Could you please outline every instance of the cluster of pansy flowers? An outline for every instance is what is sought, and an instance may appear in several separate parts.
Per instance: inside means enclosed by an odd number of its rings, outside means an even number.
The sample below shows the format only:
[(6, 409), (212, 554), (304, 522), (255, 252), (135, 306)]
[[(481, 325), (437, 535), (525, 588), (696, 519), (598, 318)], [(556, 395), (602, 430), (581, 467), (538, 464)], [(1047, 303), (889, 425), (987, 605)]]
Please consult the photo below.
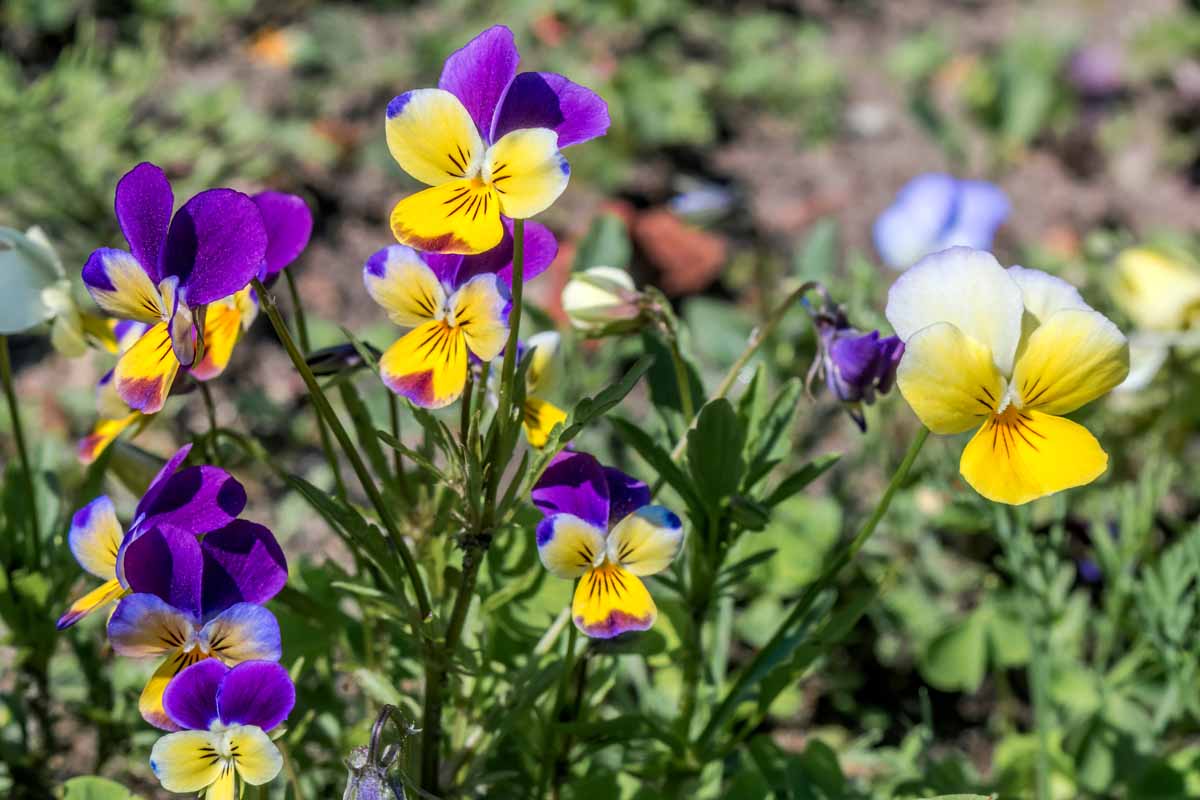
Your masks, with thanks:
[[(282, 654), (279, 624), (265, 605), (287, 582), (286, 559), (272, 532), (263, 526), (240, 518), (247, 501), (242, 485), (222, 469), (206, 465), (182, 466), (192, 448), (186, 445), (167, 462), (140, 498), (128, 529), (122, 526), (111, 498), (101, 495), (75, 513), (67, 541), (81, 568), (103, 582), (70, 605), (57, 624), (63, 630), (96, 611), (110, 611), (105, 631), (113, 650), (121, 656), (158, 661), (140, 697), (138, 708), (146, 722), (164, 731), (195, 731), (165, 736), (155, 747), (151, 765), (167, 790), (198, 791), (211, 787), (209, 798), (234, 798), (237, 780), (254, 786), (272, 780), (281, 768), (280, 756), (264, 732), (284, 721), (294, 702), (294, 690), (285, 670), (277, 664)], [(200, 701), (211, 687), (213, 713)]]
[(80, 442), (79, 454), (84, 463), (94, 460), (117, 436), (134, 425), (142, 426), (162, 408), (169, 394), (188, 385), (176, 379), (184, 372), (196, 381), (210, 381), (223, 373), (240, 338), (257, 316), (257, 301), (250, 280), (271, 281), (304, 250), (312, 231), (312, 218), (305, 202), (297, 196), (271, 191), (249, 196), (225, 187), (199, 192), (172, 215), (175, 197), (166, 175), (155, 164), (139, 163), (116, 184), (115, 215), (131, 249), (100, 248), (92, 253), (82, 271), (84, 284), (100, 308), (117, 319), (112, 328), (112, 350), (119, 354), (116, 366), (102, 377), (96, 389), (99, 420), (91, 433)]

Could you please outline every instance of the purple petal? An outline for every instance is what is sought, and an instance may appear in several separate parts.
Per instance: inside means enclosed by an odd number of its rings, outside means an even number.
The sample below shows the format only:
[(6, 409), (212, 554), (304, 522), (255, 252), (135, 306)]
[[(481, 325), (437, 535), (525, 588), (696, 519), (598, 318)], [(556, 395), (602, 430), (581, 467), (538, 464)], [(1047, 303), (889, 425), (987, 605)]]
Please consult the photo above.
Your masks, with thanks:
[(172, 528), (153, 528), (132, 539), (122, 550), (121, 571), (126, 585), (132, 592), (155, 595), (170, 605), (196, 617), (200, 617), (202, 579), (204, 560), (197, 537), (188, 531)]
[(852, 401), (862, 399), (865, 390), (873, 384), (876, 376), (879, 356), (879, 331), (874, 331), (860, 336), (840, 337), (835, 339), (830, 348), (830, 357), (834, 368), (829, 371), (831, 387), (841, 400)]
[(201, 544), (204, 564), (202, 598), (202, 609), (205, 617), (241, 602), (264, 603), (276, 595), (287, 581), (287, 567), (284, 555), (273, 534), (264, 526), (244, 520), (234, 520), (226, 526), (205, 536)]
[(474, 120), (481, 137), (487, 137), (501, 99), (515, 76), (519, 58), (512, 31), (504, 26), (495, 26), (482, 32), (446, 60), (438, 86), (458, 97)]
[(147, 529), (153, 526), (168, 526), (182, 529), (194, 534), (206, 533), (225, 526), (237, 517), (245, 507), (246, 495), (243, 486), (225, 471), (216, 467), (203, 465), (184, 468), (164, 481), (152, 499), (147, 495), (139, 505), (138, 529)]
[(295, 195), (271, 191), (255, 194), (252, 199), (260, 211), (267, 238), (264, 279), (278, 273), (295, 260), (307, 245), (312, 232), (313, 220), (310, 210), (302, 198)]
[(217, 693), (217, 703), (220, 720), (227, 725), (239, 724), (256, 726), (267, 732), (284, 721), (295, 705), (295, 689), (286, 670), (277, 663), (266, 661), (248, 661), (234, 667), (224, 678)]
[[(481, 254), (455, 257), (461, 259), (461, 266), (454, 277), (452, 285), (457, 287), (476, 275), (493, 272), (507, 285), (511, 287), (513, 261), (513, 220), (501, 217), (505, 230), (501, 243), (494, 248)], [(557, 256), (558, 244), (554, 235), (546, 226), (528, 220), (525, 224), (523, 277), (526, 283), (546, 270)]]
[(877, 389), (880, 394), (886, 394), (895, 383), (897, 367), (903, 355), (905, 346), (898, 336), (891, 336), (879, 341), (880, 358)]
[(633, 512), (650, 504), (651, 500), (651, 494), (649, 488), (646, 484), (627, 475), (618, 469), (611, 467), (603, 467), (607, 483), (610, 500), (609, 520), (613, 526)]
[(159, 167), (144, 161), (125, 174), (117, 184), (114, 204), (117, 220), (134, 256), (156, 284), (161, 279), (160, 258), (170, 221), (173, 204), (173, 192), (165, 174)]
[(208, 730), (212, 722), (218, 719), (217, 696), (221, 682), (230, 671), (218, 658), (208, 658), (186, 668), (170, 681), (163, 695), (163, 706), (169, 718), (182, 729)]
[(609, 517), (609, 489), (603, 467), (592, 455), (579, 452), (563, 452), (556, 456), (536, 484), (532, 492), (532, 503), (547, 516), (562, 513), (572, 514), (594, 525), (602, 530), (606, 530)]
[(171, 456), (151, 481), (138, 504), (135, 513), (135, 519), (143, 515), (146, 507), (153, 503), (164, 487), (167, 480), (187, 458), (192, 448), (191, 443), (182, 447)]
[(560, 149), (604, 135), (609, 127), (610, 119), (606, 102), (593, 91), (573, 82), (561, 75), (547, 72), (530, 72), (516, 76), (504, 97), (492, 126), (491, 139), (495, 142), (510, 131), (526, 128), (549, 128), (556, 131)]
[(433, 272), (438, 279), (446, 286), (455, 287), (460, 285), (457, 276), (466, 257), (458, 254), (443, 254), (427, 252), (422, 252), (420, 256)]
[(267, 235), (259, 209), (248, 196), (231, 189), (213, 189), (200, 193), (191, 199), (176, 213), (168, 232), (163, 254), (163, 276), (178, 276), (189, 306), (194, 307), (227, 297), (242, 289), (257, 275), (267, 250)]
[(893, 204), (876, 219), (873, 228), (873, 236), (877, 250), (885, 263), (895, 269), (904, 269), (936, 249), (941, 236), (952, 225), (958, 198), (958, 181), (948, 174), (927, 173), (912, 179), (900, 190)]
[(958, 182), (958, 193), (952, 225), (944, 232), (938, 245), (938, 250), (954, 246), (964, 246), (986, 250), (991, 248), (996, 231), (1009, 215), (1011, 208), (1008, 198), (999, 187), (986, 181), (966, 180)]

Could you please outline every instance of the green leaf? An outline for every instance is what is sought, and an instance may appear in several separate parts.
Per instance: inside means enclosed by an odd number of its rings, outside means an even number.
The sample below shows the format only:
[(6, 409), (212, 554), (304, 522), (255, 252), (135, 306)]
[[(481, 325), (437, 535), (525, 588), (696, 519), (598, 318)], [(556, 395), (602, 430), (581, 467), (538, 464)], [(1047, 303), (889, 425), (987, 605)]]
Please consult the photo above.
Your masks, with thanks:
[(573, 439), (589, 423), (601, 417), (618, 404), (628, 395), (653, 364), (653, 356), (643, 355), (619, 380), (593, 397), (584, 398), (574, 407), (565, 425), (556, 429), (543, 449), (543, 455), (547, 460)]
[(986, 615), (974, 612), (933, 639), (927, 647), (920, 664), (922, 676), (934, 687), (944, 691), (956, 691), (975, 692), (982, 683), (986, 673), (988, 644)]
[(106, 778), (95, 776), (83, 776), (69, 779), (61, 787), (63, 800), (140, 800), (140, 796), (135, 795), (118, 783)]
[[(650, 390), (651, 400), (656, 409), (668, 408), (682, 414), (683, 408), (673, 360), (669, 347), (664, 344), (656, 334), (642, 333), (643, 350), (654, 357), (653, 364), (647, 375), (647, 383)], [(684, 360), (691, 400), (696, 404), (706, 396), (697, 368), (685, 358)]]
[(339, 393), (350, 416), (359, 446), (366, 456), (375, 474), (390, 480), (391, 476), (391, 469), (376, 435), (376, 427), (367, 408), (354, 386), (348, 381), (339, 385)]
[(796, 495), (838, 462), (841, 458), (840, 454), (826, 454), (806, 464), (779, 483), (776, 487), (763, 501), (766, 506), (774, 507)]
[(646, 656), (656, 655), (666, 651), (667, 645), (665, 637), (657, 631), (650, 630), (641, 632), (627, 634), (611, 639), (591, 639), (589, 645), (593, 652), (606, 655), (635, 654)]
[(721, 398), (709, 403), (700, 411), (695, 427), (689, 431), (687, 438), (687, 456), (688, 466), (699, 495), (710, 509), (717, 509), (724, 499), (736, 492), (746, 468), (743, 453), (745, 434), (744, 426), (728, 400)]
[(799, 398), (803, 391), (803, 385), (797, 377), (784, 384), (772, 402), (769, 409), (751, 433), (746, 451), (746, 460), (751, 468), (745, 479), (745, 489), (751, 488), (767, 475), (775, 463), (769, 459), (781, 438), (791, 425), (799, 405)]
[(595, 219), (578, 247), (571, 271), (576, 272), (596, 266), (606, 266), (620, 268), (627, 268), (630, 262), (632, 250), (627, 230), (624, 221), (615, 214), (605, 213)]

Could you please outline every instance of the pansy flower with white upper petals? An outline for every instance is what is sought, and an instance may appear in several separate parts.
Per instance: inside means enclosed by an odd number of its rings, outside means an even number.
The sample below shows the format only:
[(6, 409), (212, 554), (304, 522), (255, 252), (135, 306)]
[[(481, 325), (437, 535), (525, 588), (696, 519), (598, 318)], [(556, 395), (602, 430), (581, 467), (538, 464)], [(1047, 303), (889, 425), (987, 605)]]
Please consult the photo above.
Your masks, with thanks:
[(115, 212), (131, 251), (104, 248), (93, 251), (82, 271), (83, 280), (95, 302), (110, 315), (149, 324), (147, 331), (121, 355), (114, 372), (114, 387), (130, 408), (149, 414), (160, 410), (180, 369), (192, 366), (196, 357), (197, 337), (194, 313), (198, 308), (238, 292), (257, 275), (267, 250), (267, 234), (258, 208), (249, 197), (231, 189), (210, 189), (191, 198), (172, 216), (174, 196), (164, 172), (153, 164), (142, 163), (123, 176), (116, 187)]
[[(396, 324), (411, 329), (383, 353), (379, 363), (382, 381), (394, 392), (423, 407), (438, 408), (454, 402), (464, 390), (472, 358), (487, 363), (498, 356), (506, 344), (511, 301), (509, 293), (512, 265), (511, 239), (495, 250), (476, 256), (423, 254), (402, 245), (393, 245), (370, 256), (363, 269), (366, 290)], [(527, 228), (524, 278), (528, 280), (543, 271), (553, 259), (557, 248), (553, 235), (544, 227), (531, 224)]]
[(163, 659), (139, 698), (139, 711), (150, 724), (170, 731), (175, 727), (162, 707), (163, 692), (174, 676), (192, 664), (213, 657), (230, 666), (247, 660), (278, 660), (281, 655), (280, 627), (271, 612), (261, 605), (275, 596), (287, 581), (287, 566), (281, 549), (268, 528), (240, 519), (199, 538), (186, 530), (163, 526), (143, 532), (122, 547), (118, 560), (118, 574), (131, 593), (121, 600), (109, 620), (107, 634), (115, 652), (126, 657)]
[(259, 786), (274, 780), (283, 766), (283, 757), (267, 732), (284, 722), (295, 706), (295, 689), (285, 668), (271, 661), (248, 661), (230, 668), (212, 659), (189, 666), (167, 687), (164, 697), (164, 712), (178, 731), (162, 737), (155, 743), (150, 756), (150, 767), (166, 791), (182, 793), (205, 792), (205, 800), (234, 800), (241, 795), (239, 784)]
[(554, 73), (535, 72), (516, 74), (519, 57), (512, 32), (502, 25), (484, 31), (446, 60), (437, 89), (421, 89), (400, 94), (387, 105), (386, 138), (391, 153), (404, 172), (430, 187), (398, 202), (391, 215), (391, 229), (399, 242), (426, 252), (479, 254), (500, 244), (504, 234), (503, 217), (523, 219), (536, 215), (554, 202), (568, 184), (569, 165), (559, 150), (604, 134), (610, 122), (606, 103), (594, 92)]
[(111, 499), (102, 494), (75, 513), (68, 536), (69, 548), (79, 564), (86, 572), (104, 581), (101, 585), (75, 601), (56, 623), (60, 631), (73, 625), (85, 616), (108, 605), (128, 593), (130, 586), (118, 566), (124, 548), (143, 532), (158, 526), (187, 530), (194, 534), (203, 534), (223, 528), (237, 518), (246, 505), (246, 494), (240, 483), (226, 472), (216, 467), (203, 465), (180, 468), (192, 448), (190, 444), (179, 450), (162, 468), (152, 481), (136, 507), (133, 521), (127, 533), (122, 527)]
[(1089, 306), (1072, 285), (1047, 273), (1015, 266), (1005, 270), (990, 253), (958, 246), (923, 259), (900, 277), (889, 292), (886, 316), (906, 346), (895, 375), (899, 390), (924, 425), (937, 434), (955, 434), (978, 429), (960, 457), (960, 471), (968, 483), (988, 500), (1020, 505), (1053, 493), (1092, 482), (1107, 469), (1108, 456), (1084, 426), (1063, 417), (1105, 394), (1123, 381), (1130, 367), (1127, 339), (1113, 323)]
[(657, 607), (641, 577), (657, 574), (667, 568), (683, 546), (684, 534), (680, 518), (665, 507), (650, 504), (649, 487), (614, 468), (604, 467), (590, 454), (566, 451), (555, 457), (532, 491), (532, 501), (546, 516), (537, 527), (536, 539), (541, 560), (550, 573), (565, 579), (578, 579), (572, 605), (572, 616), (578, 629), (591, 638), (611, 638), (627, 632), (650, 629), (657, 618)]

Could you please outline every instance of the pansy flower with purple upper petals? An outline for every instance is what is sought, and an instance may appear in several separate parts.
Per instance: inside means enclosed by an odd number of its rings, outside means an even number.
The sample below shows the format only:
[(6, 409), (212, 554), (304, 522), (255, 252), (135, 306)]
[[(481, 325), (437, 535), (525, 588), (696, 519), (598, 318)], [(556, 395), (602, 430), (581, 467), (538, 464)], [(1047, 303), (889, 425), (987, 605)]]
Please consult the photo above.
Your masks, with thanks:
[(105, 583), (76, 600), (56, 623), (60, 630), (71, 626), (90, 613), (125, 595), (131, 588), (121, 569), (126, 549), (142, 532), (160, 526), (184, 530), (194, 535), (207, 533), (224, 527), (236, 519), (247, 503), (243, 486), (222, 469), (206, 465), (179, 468), (191, 450), (191, 444), (176, 452), (153, 480), (136, 507), (134, 521), (127, 533), (121, 525), (112, 502), (106, 495), (99, 496), (75, 513), (68, 537), (70, 550), (82, 568)]
[(295, 705), (295, 689), (286, 670), (276, 662), (248, 661), (231, 668), (211, 659), (187, 667), (168, 687), (163, 698), (165, 713), (178, 731), (159, 738), (151, 751), (150, 766), (165, 790), (182, 793), (205, 792), (207, 800), (232, 800), (240, 796), (238, 783), (257, 786), (271, 782), (282, 769), (283, 758), (267, 732), (284, 722)]
[[(303, 200), (295, 195), (270, 191), (257, 194), (251, 198), (260, 211), (267, 235), (266, 253), (257, 277), (265, 284), (272, 282), (307, 246), (313, 224), (311, 213)], [(191, 367), (190, 376), (201, 381), (211, 380), (223, 373), (231, 358), (234, 347), (242, 335), (255, 320), (258, 312), (258, 297), (250, 285), (233, 294), (207, 306), (204, 330), (205, 346), (202, 358)]]
[(555, 457), (532, 491), (532, 501), (546, 516), (537, 527), (536, 539), (541, 560), (550, 573), (565, 579), (579, 579), (574, 594), (571, 614), (578, 629), (593, 638), (611, 638), (629, 631), (648, 630), (656, 620), (657, 608), (641, 577), (656, 574), (667, 568), (683, 546), (684, 534), (681, 519), (665, 507), (650, 504), (649, 487), (614, 468), (603, 467), (593, 456), (578, 452), (564, 452)]
[(956, 246), (964, 246), (984, 250), (990, 250), (996, 231), (1009, 215), (1012, 207), (1005, 193), (996, 185), (982, 180), (962, 180), (942, 173), (926, 173), (910, 180), (898, 193), (894, 202), (875, 221), (872, 232), (876, 248), (884, 262), (894, 269), (906, 269), (927, 255)]
[[(511, 258), (490, 260), (488, 256), (437, 256), (422, 254), (404, 245), (394, 245), (374, 253), (365, 264), (363, 274), (366, 290), (396, 324), (411, 329), (385, 351), (379, 361), (381, 379), (390, 390), (425, 408), (441, 408), (455, 401), (463, 392), (472, 360), (490, 362), (502, 352), (508, 336), (508, 320), (511, 304), (508, 282), (499, 274), (506, 268), (511, 276)], [(556, 246), (552, 235), (547, 232), (530, 252), (525, 274), (533, 266), (539, 272), (553, 259)]]
[(124, 547), (117, 570), (131, 593), (121, 600), (108, 622), (107, 635), (115, 651), (126, 657), (163, 659), (142, 692), (138, 705), (144, 719), (156, 727), (172, 730), (175, 725), (163, 710), (162, 699), (165, 688), (180, 671), (197, 662), (213, 657), (228, 665), (253, 660), (277, 661), (281, 655), (280, 629), (272, 613), (261, 605), (276, 595), (287, 581), (287, 566), (281, 549), (268, 528), (243, 520), (236, 520), (200, 539), (183, 529), (163, 527), (146, 531)]
[(132, 408), (147, 414), (160, 410), (180, 368), (193, 366), (197, 345), (194, 309), (237, 293), (257, 275), (267, 250), (267, 235), (259, 209), (249, 197), (232, 189), (210, 189), (191, 198), (172, 216), (174, 197), (170, 184), (160, 167), (143, 162), (124, 175), (116, 187), (115, 212), (131, 251), (103, 248), (94, 251), (83, 268), (82, 279), (96, 303), (113, 316), (147, 323), (151, 327), (120, 356), (113, 376), (118, 395)]
[(402, 170), (430, 187), (399, 202), (391, 213), (391, 229), (399, 242), (423, 251), (462, 254), (482, 253), (499, 245), (504, 237), (503, 217), (523, 219), (536, 215), (552, 204), (567, 186), (570, 169), (560, 150), (605, 134), (609, 125), (608, 105), (596, 94), (558, 74), (542, 72), (516, 74), (519, 57), (512, 31), (502, 25), (485, 30), (446, 60), (437, 89), (421, 89), (398, 95), (387, 106), (385, 130), (389, 149)]

